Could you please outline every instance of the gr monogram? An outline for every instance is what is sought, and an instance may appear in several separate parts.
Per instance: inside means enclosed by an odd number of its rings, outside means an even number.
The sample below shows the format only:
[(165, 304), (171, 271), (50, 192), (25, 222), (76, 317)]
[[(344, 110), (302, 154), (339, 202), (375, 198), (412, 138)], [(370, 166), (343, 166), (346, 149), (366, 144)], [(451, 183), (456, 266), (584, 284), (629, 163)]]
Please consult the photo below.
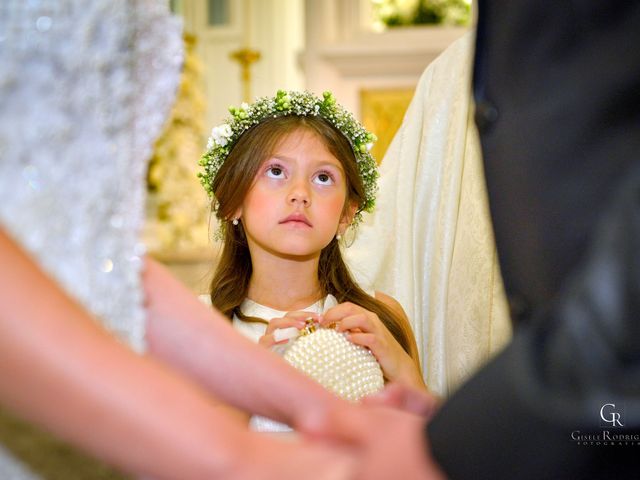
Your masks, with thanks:
[(621, 427), (624, 426), (621, 420), (621, 414), (615, 410), (615, 404), (611, 403), (607, 403), (602, 406), (600, 410), (600, 416), (602, 420), (606, 423), (611, 425), (612, 427), (619, 426)]

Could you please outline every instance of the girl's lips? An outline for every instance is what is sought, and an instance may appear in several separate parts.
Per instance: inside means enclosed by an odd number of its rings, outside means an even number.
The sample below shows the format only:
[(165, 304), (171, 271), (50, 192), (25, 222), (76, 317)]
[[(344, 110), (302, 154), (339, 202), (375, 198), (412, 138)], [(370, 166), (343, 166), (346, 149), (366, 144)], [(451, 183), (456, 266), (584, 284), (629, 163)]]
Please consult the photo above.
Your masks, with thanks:
[(304, 224), (310, 227), (312, 227), (312, 226), (311, 222), (307, 219), (305, 215), (299, 213), (295, 213), (288, 216), (284, 219), (279, 222), (280, 224), (289, 223), (299, 223)]

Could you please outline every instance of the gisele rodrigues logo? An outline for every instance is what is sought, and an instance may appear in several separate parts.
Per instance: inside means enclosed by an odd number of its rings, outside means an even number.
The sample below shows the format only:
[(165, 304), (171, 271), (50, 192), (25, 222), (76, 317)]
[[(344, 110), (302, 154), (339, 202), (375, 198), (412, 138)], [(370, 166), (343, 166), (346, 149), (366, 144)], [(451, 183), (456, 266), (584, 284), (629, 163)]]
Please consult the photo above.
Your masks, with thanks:
[(599, 410), (599, 416), (601, 431), (586, 433), (579, 430), (575, 430), (571, 432), (571, 439), (579, 445), (590, 446), (612, 446), (616, 445), (625, 446), (640, 446), (640, 433), (628, 431), (625, 427), (624, 405), (613, 403), (604, 403)]

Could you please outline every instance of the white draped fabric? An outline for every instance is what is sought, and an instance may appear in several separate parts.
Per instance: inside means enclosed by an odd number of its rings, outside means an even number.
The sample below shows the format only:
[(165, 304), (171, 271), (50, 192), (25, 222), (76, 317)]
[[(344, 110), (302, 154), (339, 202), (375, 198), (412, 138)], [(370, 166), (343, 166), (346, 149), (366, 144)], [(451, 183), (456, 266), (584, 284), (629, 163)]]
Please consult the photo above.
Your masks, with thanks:
[(470, 90), (473, 43), (473, 34), (469, 33), (453, 44), (424, 71), (404, 119), (381, 164), (380, 189), (375, 213), (367, 217), (359, 228), (354, 244), (345, 250), (345, 256), (359, 282), (394, 296), (404, 307), (412, 323), (418, 345), (425, 380), (433, 391), (446, 396), (506, 343), (512, 333), (497, 260), (487, 201), (479, 143), (473, 120)]

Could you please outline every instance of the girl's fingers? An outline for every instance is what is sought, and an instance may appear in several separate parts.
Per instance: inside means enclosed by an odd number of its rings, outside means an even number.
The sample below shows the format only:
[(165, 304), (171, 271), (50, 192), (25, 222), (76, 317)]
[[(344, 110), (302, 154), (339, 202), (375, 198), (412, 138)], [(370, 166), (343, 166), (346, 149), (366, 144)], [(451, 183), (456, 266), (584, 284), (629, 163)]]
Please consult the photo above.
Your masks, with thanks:
[(299, 329), (296, 327), (287, 327), (274, 330), (272, 333), (267, 333), (258, 339), (258, 344), (262, 346), (269, 348), (275, 345), (286, 344), (290, 339), (298, 336), (298, 333), (296, 333)]
[(371, 319), (364, 313), (359, 313), (344, 318), (336, 323), (336, 330), (340, 332), (349, 331), (359, 331), (369, 333), (373, 333), (374, 330)]
[(266, 348), (270, 348), (272, 346), (276, 343), (274, 339), (272, 334), (266, 334), (259, 338), (258, 343), (260, 345)]
[(368, 348), (375, 354), (378, 346), (379, 346), (379, 342), (375, 334), (369, 333), (349, 333), (348, 338), (352, 343)]
[(307, 319), (312, 318), (317, 322), (320, 316), (314, 312), (295, 311), (293, 312), (289, 312), (283, 317), (271, 319), (267, 328), (266, 333), (272, 333), (274, 330), (283, 328), (294, 327), (301, 329), (305, 326)]
[(272, 334), (274, 330), (283, 328), (294, 327), (300, 329), (304, 327), (305, 321), (301, 319), (286, 316), (284, 317), (271, 319), (266, 329), (265, 334)]
[(333, 307), (329, 309), (322, 315), (322, 319), (323, 325), (328, 324), (342, 320), (342, 318), (356, 314), (365, 311), (362, 307), (356, 305), (349, 302), (344, 302)]

